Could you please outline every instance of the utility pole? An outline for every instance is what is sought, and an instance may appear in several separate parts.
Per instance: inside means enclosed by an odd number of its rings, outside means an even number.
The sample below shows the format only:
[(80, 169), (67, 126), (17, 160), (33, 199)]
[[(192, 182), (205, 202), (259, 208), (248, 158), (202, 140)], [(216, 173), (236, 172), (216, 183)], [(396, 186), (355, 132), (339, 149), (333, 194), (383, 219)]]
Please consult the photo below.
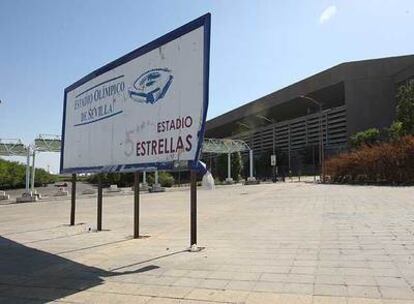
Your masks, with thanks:
[(277, 166), (276, 147), (276, 129), (275, 125), (277, 122), (273, 119), (267, 117), (263, 115), (257, 115), (255, 116), (266, 121), (273, 125), (272, 128), (272, 152), (274, 156), (273, 156), (275, 160), (274, 164), (271, 163), (272, 167), (273, 166), (272, 170), (273, 176), (273, 182), (277, 182), (277, 171), (276, 173)]

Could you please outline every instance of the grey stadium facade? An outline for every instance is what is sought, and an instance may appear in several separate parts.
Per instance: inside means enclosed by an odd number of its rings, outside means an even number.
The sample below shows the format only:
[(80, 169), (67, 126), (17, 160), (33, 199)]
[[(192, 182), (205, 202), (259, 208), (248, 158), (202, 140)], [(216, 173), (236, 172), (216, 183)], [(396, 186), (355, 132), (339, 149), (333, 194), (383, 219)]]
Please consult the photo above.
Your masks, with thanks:
[[(318, 170), (318, 148), (320, 124), (319, 106), (300, 96), (308, 96), (322, 104), (322, 120), (325, 155), (331, 155), (347, 149), (349, 137), (356, 132), (370, 128), (379, 128), (388, 127), (395, 118), (396, 92), (398, 86), (408, 80), (414, 78), (414, 55), (342, 63), (282, 89), (237, 108), (208, 121), (205, 136), (211, 138), (229, 138), (242, 139), (254, 150), (256, 175), (262, 177), (271, 177), (270, 156), (275, 149), (278, 159), (279, 175), (286, 174), (290, 171), (294, 174), (308, 174)], [(204, 154), (204, 159), (214, 168), (214, 157)]]

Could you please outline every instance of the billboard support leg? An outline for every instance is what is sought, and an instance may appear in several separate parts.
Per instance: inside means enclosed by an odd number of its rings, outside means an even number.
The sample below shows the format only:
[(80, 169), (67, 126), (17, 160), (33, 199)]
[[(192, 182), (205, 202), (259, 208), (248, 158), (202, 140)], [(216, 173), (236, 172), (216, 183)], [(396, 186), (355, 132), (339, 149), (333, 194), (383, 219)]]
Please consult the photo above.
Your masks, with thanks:
[(134, 175), (134, 238), (139, 238), (139, 221), (140, 209), (139, 205), (140, 201), (139, 202), (140, 187), (139, 172), (135, 172)]
[(71, 197), (71, 208), (70, 221), (70, 225), (73, 226), (75, 225), (75, 218), (76, 200), (76, 174), (72, 174), (72, 178)]
[(197, 243), (197, 175), (196, 171), (192, 170), (191, 170), (190, 174), (191, 178), (190, 199), (190, 248), (192, 249)]
[(102, 174), (98, 174), (98, 185), (97, 202), (97, 231), (101, 231), (102, 229)]

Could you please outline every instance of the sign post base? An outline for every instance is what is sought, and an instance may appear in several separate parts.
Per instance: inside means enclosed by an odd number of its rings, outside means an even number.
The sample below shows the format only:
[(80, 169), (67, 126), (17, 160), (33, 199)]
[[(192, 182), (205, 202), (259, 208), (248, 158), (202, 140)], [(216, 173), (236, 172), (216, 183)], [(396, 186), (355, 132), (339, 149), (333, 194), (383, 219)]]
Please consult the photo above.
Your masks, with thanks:
[(0, 191), (0, 200), (7, 200), (11, 197), (9, 195), (4, 192), (6, 191)]
[(158, 192), (165, 192), (165, 188), (164, 187), (160, 187), (162, 186), (158, 183), (154, 184), (153, 184), (151, 188), (149, 188), (149, 192), (153, 193)]
[(261, 184), (259, 183), (261, 182), (254, 177), (248, 177), (246, 183), (245, 181), (245, 185), (254, 185)]
[(230, 184), (234, 184), (234, 180), (231, 178), (226, 178), (225, 180), (225, 184), (232, 185)]
[(199, 247), (195, 244), (194, 244), (189, 248), (189, 252), (198, 252), (202, 250), (204, 248), (200, 247)]
[(35, 202), (39, 200), (40, 199), (40, 195), (36, 193), (28, 192), (24, 192), (21, 197), (17, 197), (16, 200), (17, 203), (31, 202)]

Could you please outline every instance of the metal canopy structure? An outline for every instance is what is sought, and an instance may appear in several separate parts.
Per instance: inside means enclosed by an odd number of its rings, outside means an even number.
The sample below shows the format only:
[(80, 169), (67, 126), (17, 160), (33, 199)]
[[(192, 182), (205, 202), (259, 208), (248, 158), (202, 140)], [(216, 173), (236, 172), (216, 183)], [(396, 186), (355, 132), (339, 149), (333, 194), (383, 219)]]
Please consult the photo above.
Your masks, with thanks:
[[(41, 134), (35, 139), (33, 144), (29, 145), (24, 145), (20, 139), (0, 139), (0, 156), (26, 156), (26, 185), (25, 194), (30, 194), (30, 198), (33, 198), (33, 195), (36, 195), (34, 186), (35, 178), (35, 162), (36, 152), (61, 152), (61, 141), (60, 136), (56, 135)], [(32, 157), (32, 163), (31, 170), (32, 172), (30, 174), (30, 157)], [(31, 193), (30, 190), (30, 182), (31, 184)]]
[(60, 152), (61, 150), (61, 139), (59, 135), (40, 134), (34, 141), (34, 145), (36, 150), (40, 152)]
[(20, 139), (0, 139), (0, 156), (27, 156), (28, 152), (28, 147), (24, 145)]
[(242, 152), (249, 151), (250, 175), (248, 178), (248, 183), (256, 183), (256, 180), (253, 175), (253, 150), (242, 140), (225, 138), (221, 139), (213, 138), (205, 138), (203, 144), (202, 151), (203, 153), (228, 154), (228, 176), (226, 180), (227, 183), (233, 183), (233, 180), (231, 176), (231, 153)]
[(207, 153), (215, 153), (219, 154), (228, 153), (242, 152), (251, 150), (247, 144), (243, 141), (241, 140), (231, 139), (223, 138), (225, 139), (209, 138), (205, 138), (203, 143), (202, 152)]

